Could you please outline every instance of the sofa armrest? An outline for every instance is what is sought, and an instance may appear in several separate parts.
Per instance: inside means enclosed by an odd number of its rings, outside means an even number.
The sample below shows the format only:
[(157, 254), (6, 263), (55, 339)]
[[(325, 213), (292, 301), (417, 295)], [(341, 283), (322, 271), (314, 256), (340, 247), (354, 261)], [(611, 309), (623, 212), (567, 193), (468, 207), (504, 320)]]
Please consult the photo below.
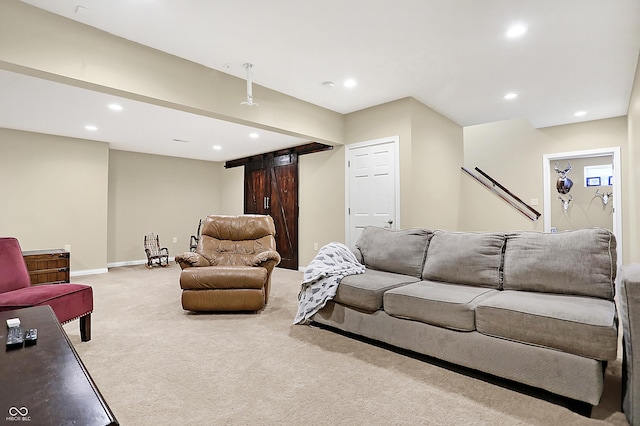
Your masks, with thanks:
[[(622, 409), (630, 424), (638, 424), (640, 420), (640, 264), (629, 264), (621, 267), (619, 296), (621, 321), (623, 330), (622, 401)], [(637, 347), (634, 355), (633, 348), (634, 343)]]
[(210, 266), (210, 262), (203, 256), (197, 253), (193, 252), (186, 252), (184, 253), (178, 254), (175, 256), (175, 260), (180, 266), (182, 270), (189, 267), (201, 267)]
[(349, 249), (354, 255), (358, 261), (360, 263), (364, 265), (364, 259), (362, 253), (359, 248), (358, 249), (355, 245), (351, 245), (353, 246), (348, 247)]

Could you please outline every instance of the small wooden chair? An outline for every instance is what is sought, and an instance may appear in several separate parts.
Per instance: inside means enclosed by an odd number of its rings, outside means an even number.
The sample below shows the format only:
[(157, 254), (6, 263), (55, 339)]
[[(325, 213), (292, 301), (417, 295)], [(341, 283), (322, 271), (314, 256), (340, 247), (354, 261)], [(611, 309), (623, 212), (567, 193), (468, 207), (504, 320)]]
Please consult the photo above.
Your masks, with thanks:
[(199, 222), (197, 230), (197, 235), (191, 235), (190, 240), (190, 250), (191, 252), (195, 252), (201, 235), (201, 228), (203, 221), (204, 220), (200, 219)]
[(160, 247), (159, 237), (153, 233), (147, 233), (144, 238), (144, 246), (145, 252), (147, 256), (147, 262), (146, 267), (151, 268), (156, 264), (162, 267), (168, 266), (169, 259), (169, 255), (167, 247)]

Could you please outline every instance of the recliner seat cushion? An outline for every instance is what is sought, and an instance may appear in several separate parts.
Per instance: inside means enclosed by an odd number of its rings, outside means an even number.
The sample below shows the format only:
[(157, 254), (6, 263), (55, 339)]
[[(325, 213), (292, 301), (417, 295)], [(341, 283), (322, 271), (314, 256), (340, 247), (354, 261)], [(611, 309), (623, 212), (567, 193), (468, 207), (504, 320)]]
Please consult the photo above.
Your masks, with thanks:
[(501, 289), (501, 278), (500, 271), (502, 260), (502, 252), (505, 241), (505, 235), (501, 233), (452, 232), (438, 230), (434, 232), (429, 245), (422, 275), (423, 280), (443, 282)]
[(615, 360), (617, 355), (617, 317), (615, 305), (612, 301), (597, 298), (543, 293), (504, 290), (479, 302), (476, 308), (476, 329), (484, 334), (530, 344), (542, 346), (599, 360)]
[(182, 271), (180, 277), (180, 285), (182, 289), (199, 290), (232, 289), (261, 289), (266, 285), (268, 278), (268, 272), (266, 268), (260, 267), (234, 266), (219, 266), (215, 267), (203, 267), (187, 268)]
[(369, 226), (364, 229), (355, 246), (360, 250), (365, 266), (378, 270), (407, 275), (420, 278), (427, 248), (432, 235), (431, 231), (424, 229), (418, 229), (394, 230)]
[(386, 313), (392, 316), (414, 320), (429, 324), (456, 330), (467, 331), (472, 331), (476, 329), (475, 322), (475, 305), (485, 298), (498, 293), (498, 290), (486, 288), (442, 283), (427, 281), (421, 281), (416, 283), (400, 286), (384, 293), (384, 309)]
[(383, 299), (384, 292), (393, 288), (414, 282), (419, 281), (416, 277), (371, 269), (367, 269), (364, 274), (353, 275), (347, 276), (341, 280), (335, 296), (333, 300), (342, 304), (370, 312), (382, 309)]
[(504, 258), (503, 288), (507, 290), (518, 290), (565, 294), (613, 299), (616, 273), (616, 239), (610, 231), (600, 228), (593, 228), (555, 233), (521, 232), (508, 234)]

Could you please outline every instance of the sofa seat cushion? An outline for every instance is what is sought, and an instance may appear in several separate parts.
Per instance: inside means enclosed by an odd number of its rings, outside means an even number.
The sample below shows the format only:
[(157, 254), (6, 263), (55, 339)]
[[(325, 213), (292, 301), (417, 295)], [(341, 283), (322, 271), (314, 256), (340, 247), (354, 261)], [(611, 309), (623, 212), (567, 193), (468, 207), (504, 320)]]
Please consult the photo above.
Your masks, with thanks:
[(183, 290), (204, 290), (227, 289), (262, 289), (268, 281), (268, 272), (266, 268), (262, 267), (238, 266), (217, 266), (215, 267), (199, 267), (187, 268), (182, 271), (180, 277), (180, 285)]
[(504, 257), (503, 288), (507, 290), (518, 290), (565, 294), (613, 299), (616, 273), (616, 241), (614, 235), (608, 230), (600, 228), (592, 228), (556, 233), (519, 232), (508, 235)]
[(352, 275), (346, 277), (342, 279), (339, 285), (335, 296), (333, 300), (344, 305), (363, 310), (368, 312), (372, 312), (382, 309), (383, 297), (384, 292), (399, 286), (419, 281), (416, 277), (372, 269), (368, 268), (364, 274)]
[(479, 302), (476, 308), (476, 329), (483, 334), (509, 339), (520, 342), (552, 348), (577, 355), (599, 360), (615, 360), (617, 355), (617, 316), (614, 302), (597, 298), (532, 292), (512, 291), (505, 290)]
[(0, 294), (0, 311), (24, 308), (28, 307), (49, 305), (53, 310), (60, 323), (65, 323), (93, 312), (93, 295), (91, 286), (80, 284), (64, 283), (66, 284), (59, 284), (37, 285), (7, 292)]
[(387, 314), (400, 318), (405, 318), (455, 330), (470, 331), (476, 330), (474, 309), (477, 303), (485, 298), (498, 293), (498, 290), (469, 286), (426, 281), (422, 281), (406, 285), (387, 291), (384, 295), (384, 309)]
[(502, 253), (505, 242), (505, 234), (497, 233), (452, 232), (436, 230), (430, 242), (422, 274), (424, 280), (461, 284), (501, 289), (501, 278), (500, 271), (502, 260)]
[(402, 230), (394, 230), (370, 226), (367, 226), (355, 244), (361, 254), (363, 262), (366, 266), (374, 269), (412, 276), (420, 278), (427, 247), (432, 235), (431, 231), (417, 228)]

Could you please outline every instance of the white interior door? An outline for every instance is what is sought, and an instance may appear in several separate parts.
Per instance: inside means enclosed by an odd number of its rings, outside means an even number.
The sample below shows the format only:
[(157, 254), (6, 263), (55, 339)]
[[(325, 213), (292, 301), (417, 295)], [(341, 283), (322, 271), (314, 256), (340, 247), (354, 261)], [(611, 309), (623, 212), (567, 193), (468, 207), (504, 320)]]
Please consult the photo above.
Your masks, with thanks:
[(395, 229), (399, 228), (398, 217), (399, 204), (397, 170), (397, 138), (390, 138), (381, 140), (366, 142), (348, 147), (347, 164), (347, 243), (353, 245), (357, 240), (365, 227), (369, 225)]

